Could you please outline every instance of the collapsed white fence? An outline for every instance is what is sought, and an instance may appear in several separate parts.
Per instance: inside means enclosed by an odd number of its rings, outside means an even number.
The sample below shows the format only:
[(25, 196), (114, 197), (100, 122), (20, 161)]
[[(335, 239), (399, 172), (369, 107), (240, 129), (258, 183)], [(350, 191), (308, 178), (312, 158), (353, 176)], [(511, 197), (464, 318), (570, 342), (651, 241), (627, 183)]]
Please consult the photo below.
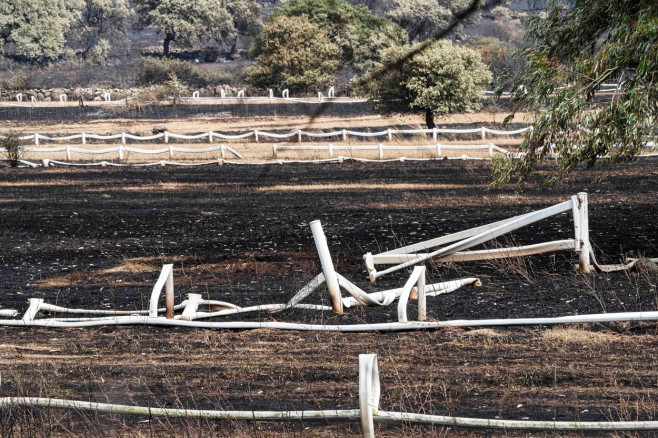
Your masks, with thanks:
[[(323, 271), (301, 289), (286, 303), (242, 307), (228, 302), (203, 299), (199, 294), (191, 294), (180, 304), (174, 305), (173, 265), (165, 265), (152, 291), (148, 311), (124, 311), (71, 309), (46, 303), (40, 298), (29, 298), (29, 307), (20, 319), (0, 319), (0, 326), (87, 327), (110, 325), (142, 325), (194, 327), (212, 329), (241, 329), (272, 328), (286, 330), (353, 332), (373, 331), (378, 332), (434, 329), (452, 326), (473, 327), (480, 326), (525, 325), (627, 321), (658, 321), (658, 312), (630, 312), (553, 317), (474, 320), (427, 321), (426, 298), (453, 292), (465, 285), (480, 285), (478, 278), (467, 278), (427, 285), (425, 279), (426, 271), (424, 266), (415, 267), (410, 277), (401, 288), (368, 293), (335, 271), (324, 232), (319, 221), (312, 221), (310, 226)], [(455, 260), (468, 259), (474, 260), (525, 255), (563, 249), (575, 249), (579, 251), (581, 267), (589, 269), (590, 256), (599, 269), (611, 271), (633, 267), (636, 259), (625, 265), (599, 265), (593, 257), (589, 243), (586, 196), (580, 193), (570, 201), (536, 212), (448, 236), (452, 240), (465, 239), (449, 247)], [(289, 309), (342, 312), (347, 308), (355, 306), (387, 306), (397, 300), (398, 323), (387, 323), (336, 325), (246, 321), (230, 322), (207, 322), (198, 320), (255, 312), (276, 312)], [(507, 231), (574, 208), (576, 239), (513, 248), (457, 253), (461, 249), (484, 241), (485, 236), (491, 236), (489, 240)], [(329, 292), (331, 306), (301, 303), (325, 283)], [(95, 315), (71, 318), (36, 318), (40, 311), (62, 313)], [(417, 321), (409, 321), (407, 309), (410, 299), (418, 300)], [(412, 258), (398, 266), (407, 266), (432, 257), (431, 253)], [(419, 248), (445, 243), (445, 237), (420, 244)], [(16, 310), (4, 309), (0, 316), (14, 318), (19, 315)], [(165, 308), (160, 308), (159, 303), (163, 288), (165, 292)], [(369, 272), (371, 280), (386, 273)], [(410, 252), (403, 252), (395, 255), (397, 261)], [(348, 297), (342, 297), (341, 290), (348, 293)], [(159, 316), (164, 310), (165, 316)]]
[[(572, 196), (570, 200), (547, 208), (467, 230), (376, 254), (366, 253), (364, 259), (368, 274), (371, 282), (384, 275), (430, 260), (437, 262), (460, 262), (514, 257), (566, 250), (578, 252), (580, 271), (588, 273), (594, 268), (607, 272), (628, 269), (636, 263), (637, 259), (629, 259), (628, 263), (617, 265), (601, 265), (595, 259), (589, 237), (588, 212), (588, 194), (582, 192)], [(573, 213), (574, 238), (522, 246), (468, 251), (468, 249), (492, 240), (507, 233), (539, 221), (569, 211)], [(394, 265), (382, 271), (376, 270), (376, 265)]]
[[(142, 136), (125, 133), (105, 135), (81, 133), (64, 136), (48, 136), (38, 133), (20, 136), (17, 138), (22, 141), (33, 141), (36, 147), (45, 141), (53, 142), (79, 140), (83, 146), (90, 140), (120, 140), (124, 146), (128, 140), (137, 141), (152, 141), (162, 139), (166, 145), (171, 139), (190, 140), (207, 139), (209, 143), (213, 143), (215, 139), (232, 140), (239, 140), (253, 137), (254, 141), (258, 142), (260, 138), (295, 139), (300, 143), (304, 137), (311, 138), (330, 138), (335, 137), (347, 141), (350, 137), (361, 138), (385, 137), (392, 141), (394, 135), (406, 135), (431, 134), (434, 140), (438, 139), (439, 134), (478, 134), (482, 140), (486, 139), (487, 135), (506, 136), (511, 136), (523, 134), (533, 128), (527, 127), (508, 131), (491, 129), (483, 126), (478, 128), (462, 129), (443, 128), (423, 129), (390, 129), (374, 132), (364, 132), (345, 129), (329, 132), (312, 132), (301, 130), (285, 133), (278, 133), (256, 130), (235, 134), (227, 134), (211, 131), (195, 134), (179, 134), (167, 131), (148, 136)], [(0, 135), (0, 139), (6, 136)]]
[(604, 421), (598, 422), (576, 421), (543, 421), (473, 418), (389, 411), (381, 410), (381, 385), (379, 371), (378, 358), (376, 354), (359, 354), (359, 376), (358, 409), (331, 410), (245, 411), (207, 410), (137, 406), (51, 398), (23, 397), (0, 397), (0, 409), (8, 409), (16, 407), (36, 407), (68, 409), (98, 413), (123, 414), (146, 416), (163, 416), (171, 418), (200, 418), (210, 420), (275, 421), (323, 422), (332, 421), (359, 421), (363, 438), (372, 438), (376, 436), (375, 423), (392, 424), (421, 424), (457, 427), (514, 430), (575, 431), (641, 431), (658, 430), (658, 421)]

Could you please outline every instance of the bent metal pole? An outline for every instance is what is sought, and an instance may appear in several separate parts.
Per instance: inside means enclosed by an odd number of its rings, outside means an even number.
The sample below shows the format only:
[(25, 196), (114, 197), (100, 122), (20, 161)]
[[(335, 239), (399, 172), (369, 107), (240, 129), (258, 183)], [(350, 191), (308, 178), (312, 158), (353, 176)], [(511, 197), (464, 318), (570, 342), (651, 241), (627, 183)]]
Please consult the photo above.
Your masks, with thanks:
[(310, 223), (310, 226), (318, 253), (326, 283), (329, 291), (333, 312), (341, 314), (343, 313), (343, 307), (338, 278), (334, 269), (326, 238), (319, 220), (315, 220)]

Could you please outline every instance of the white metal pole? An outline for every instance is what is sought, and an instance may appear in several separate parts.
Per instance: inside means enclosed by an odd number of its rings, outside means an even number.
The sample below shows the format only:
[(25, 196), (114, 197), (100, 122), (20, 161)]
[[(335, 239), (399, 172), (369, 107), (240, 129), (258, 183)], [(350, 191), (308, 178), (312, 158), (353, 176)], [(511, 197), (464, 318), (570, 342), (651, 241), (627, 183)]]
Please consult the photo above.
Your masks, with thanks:
[(165, 297), (166, 319), (174, 319), (174, 288), (173, 269), (171, 269), (165, 283)]
[(379, 409), (380, 389), (377, 354), (359, 354), (359, 405), (363, 438), (375, 438), (373, 411)]
[(332, 310), (336, 313), (343, 313), (342, 297), (341, 296), (339, 282), (333, 265), (326, 238), (319, 220), (315, 220), (310, 223), (310, 225), (317, 251), (319, 256), (322, 268), (329, 292), (332, 305)]
[(590, 262), (590, 256), (591, 246), (589, 238), (588, 215), (588, 196), (586, 192), (581, 192), (577, 194), (578, 204), (580, 236), (577, 238), (580, 240), (579, 263), (581, 271), (585, 273), (591, 273)]

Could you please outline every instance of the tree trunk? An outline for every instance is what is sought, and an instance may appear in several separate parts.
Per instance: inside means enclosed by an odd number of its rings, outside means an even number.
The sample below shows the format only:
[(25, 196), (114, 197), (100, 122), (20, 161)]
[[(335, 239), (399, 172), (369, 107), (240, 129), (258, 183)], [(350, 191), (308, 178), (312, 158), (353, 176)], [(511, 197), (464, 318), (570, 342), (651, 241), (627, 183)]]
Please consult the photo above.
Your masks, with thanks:
[(170, 51), (170, 43), (173, 39), (170, 35), (166, 35), (163, 46), (163, 56), (165, 57), (169, 55)]
[(427, 111), (426, 109), (425, 118), (426, 124), (428, 129), (434, 129), (436, 125), (435, 126), (434, 120), (434, 116), (432, 111), (428, 109)]

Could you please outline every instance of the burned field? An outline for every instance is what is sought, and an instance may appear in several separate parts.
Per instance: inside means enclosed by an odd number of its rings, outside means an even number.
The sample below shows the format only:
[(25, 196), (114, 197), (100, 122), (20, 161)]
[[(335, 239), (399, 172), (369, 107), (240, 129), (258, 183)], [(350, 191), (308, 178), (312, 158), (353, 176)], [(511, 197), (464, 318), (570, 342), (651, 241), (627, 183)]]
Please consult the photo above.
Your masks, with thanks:
[[(1, 248), (0, 253), (1, 307), (25, 311), (30, 296), (67, 307), (132, 310), (145, 308), (162, 263), (174, 263), (176, 303), (193, 293), (243, 306), (285, 302), (321, 270), (308, 223), (321, 219), (337, 271), (368, 291), (399, 287), (408, 278), (408, 271), (391, 274), (369, 286), (362, 256), (511, 217), (560, 202), (579, 191), (589, 191), (590, 236), (599, 260), (615, 264), (624, 256), (657, 256), (656, 159), (646, 159), (572, 176), (557, 187), (544, 188), (535, 180), (524, 190), (488, 191), (489, 169), (481, 163), (445, 161), (362, 164), (215, 166), (196, 168), (3, 170), (0, 174)], [(357, 356), (361, 353), (379, 354), (383, 408), (469, 417), (552, 420), (654, 420), (658, 403), (658, 346), (655, 323), (629, 323), (543, 328), (452, 329), (413, 333), (341, 334), (268, 331), (221, 331), (157, 328), (140, 326), (81, 329), (0, 328), (0, 389), (5, 396), (44, 396), (117, 403), (208, 409), (342, 409), (358, 406)], [(656, 271), (648, 264), (629, 272), (582, 274), (575, 271), (577, 256), (569, 251), (518, 259), (428, 266), (428, 282), (478, 276), (482, 287), (466, 286), (450, 294), (427, 298), (430, 320), (532, 317), (657, 309)], [(90, 435), (347, 436), (360, 434), (357, 423), (249, 423), (95, 415), (49, 409), (2, 411), (1, 430), (21, 435)], [(348, 309), (344, 315), (299, 310), (239, 316), (250, 320), (342, 324), (396, 321), (396, 306)], [(525, 227), (489, 246), (532, 243), (573, 237), (571, 217), (565, 214)], [(377, 436), (433, 435), (475, 436), (490, 432), (449, 429), (380, 426)], [(307, 301), (327, 305), (326, 289), (319, 289)]]

